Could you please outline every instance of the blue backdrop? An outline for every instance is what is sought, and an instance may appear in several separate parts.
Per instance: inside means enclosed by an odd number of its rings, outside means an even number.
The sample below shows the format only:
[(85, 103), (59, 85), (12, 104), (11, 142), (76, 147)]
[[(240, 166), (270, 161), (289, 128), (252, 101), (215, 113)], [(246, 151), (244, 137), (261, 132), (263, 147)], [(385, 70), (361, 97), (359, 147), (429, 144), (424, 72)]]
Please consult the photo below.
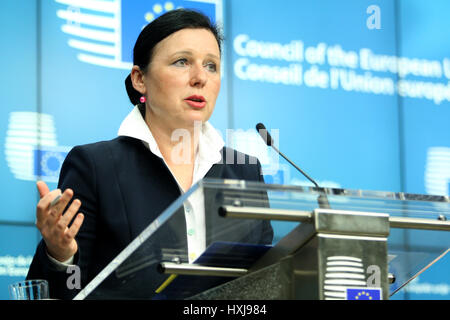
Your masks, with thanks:
[[(225, 37), (222, 88), (211, 122), (221, 131), (228, 145), (258, 156), (262, 160), (267, 182), (307, 185), (307, 181), (263, 146), (254, 129), (256, 123), (263, 122), (274, 134), (280, 149), (324, 186), (430, 194), (449, 194), (450, 170), (450, 44), (448, 40), (450, 3), (445, 0), (380, 0), (318, 1), (202, 0), (142, 1), (106, 0), (92, 1), (70, 0), (1, 0), (0, 5), (0, 65), (3, 76), (0, 82), (0, 195), (0, 299), (8, 299), (7, 284), (23, 278), (40, 236), (34, 227), (36, 205), (38, 198), (35, 182), (39, 176), (55, 188), (61, 163), (70, 148), (76, 145), (114, 138), (121, 122), (131, 108), (123, 85), (130, 68), (132, 47), (141, 27), (165, 12), (181, 6), (202, 10), (223, 26)], [(394, 298), (401, 299), (450, 299), (450, 258), (446, 257)]]

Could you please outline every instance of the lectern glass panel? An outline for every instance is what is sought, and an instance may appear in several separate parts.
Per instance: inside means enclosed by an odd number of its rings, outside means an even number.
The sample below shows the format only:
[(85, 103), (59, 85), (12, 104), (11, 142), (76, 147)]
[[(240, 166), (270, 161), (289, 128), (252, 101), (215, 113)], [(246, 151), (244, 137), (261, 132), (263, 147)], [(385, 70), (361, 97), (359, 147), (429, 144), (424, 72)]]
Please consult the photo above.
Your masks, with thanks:
[[(346, 213), (361, 212), (368, 216), (374, 213), (389, 216), (390, 230), (387, 243), (389, 270), (397, 279), (390, 287), (390, 295), (394, 294), (419, 273), (425, 270), (447, 252), (450, 245), (449, 223), (450, 217), (450, 202), (448, 197), (386, 192), (274, 185), (233, 180), (203, 180), (193, 187), (170, 206), (77, 295), (76, 299), (185, 299), (229, 281), (234, 277), (162, 274), (159, 263), (170, 263), (233, 268), (239, 268), (252, 271), (257, 262), (270, 261), (271, 254), (278, 259), (285, 253), (294, 254), (311, 236), (306, 234), (303, 239), (295, 237), (298, 230), (313, 230), (319, 226), (314, 219), (313, 211), (319, 208), (331, 209)], [(310, 229), (301, 227), (311, 225)]]

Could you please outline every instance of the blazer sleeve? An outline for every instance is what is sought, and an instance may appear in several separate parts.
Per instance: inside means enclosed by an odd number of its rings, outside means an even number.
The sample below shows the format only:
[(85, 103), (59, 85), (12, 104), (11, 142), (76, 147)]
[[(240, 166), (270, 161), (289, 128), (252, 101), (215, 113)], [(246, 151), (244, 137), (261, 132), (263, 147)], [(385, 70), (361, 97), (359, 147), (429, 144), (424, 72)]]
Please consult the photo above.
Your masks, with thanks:
[[(63, 270), (50, 260), (47, 255), (45, 242), (41, 240), (37, 248), (28, 272), (27, 279), (46, 279), (49, 283), (49, 292), (51, 298), (62, 299), (73, 299), (78, 292), (87, 284), (88, 276), (89, 263), (92, 259), (96, 234), (96, 214), (97, 210), (96, 183), (96, 172), (95, 165), (90, 156), (87, 149), (79, 146), (72, 149), (67, 156), (62, 166), (58, 186), (62, 191), (70, 187), (74, 192), (74, 197), (80, 200), (82, 204), (80, 210), (85, 216), (83, 223), (76, 237), (78, 246), (78, 250), (74, 257), (74, 264), (78, 266), (80, 271), (80, 281), (74, 278), (75, 273), (71, 273), (66, 270)], [(78, 282), (82, 286), (77, 287)]]

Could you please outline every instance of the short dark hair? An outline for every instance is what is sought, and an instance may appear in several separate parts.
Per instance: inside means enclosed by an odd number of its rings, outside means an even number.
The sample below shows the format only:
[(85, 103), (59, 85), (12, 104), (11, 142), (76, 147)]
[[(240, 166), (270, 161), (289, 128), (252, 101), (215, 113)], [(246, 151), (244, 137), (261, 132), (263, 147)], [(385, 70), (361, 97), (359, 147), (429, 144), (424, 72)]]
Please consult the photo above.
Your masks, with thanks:
[[(133, 50), (133, 64), (139, 66), (142, 71), (146, 72), (148, 65), (150, 64), (154, 48), (158, 43), (170, 35), (180, 30), (188, 28), (209, 30), (213, 34), (217, 41), (220, 52), (223, 37), (217, 25), (212, 23), (208, 17), (202, 13), (188, 9), (177, 9), (168, 12), (162, 15), (150, 23), (143, 29), (138, 37)], [(131, 74), (125, 80), (126, 89), (130, 100), (133, 105), (139, 104), (139, 100), (141, 95), (138, 91), (133, 88), (131, 80)]]

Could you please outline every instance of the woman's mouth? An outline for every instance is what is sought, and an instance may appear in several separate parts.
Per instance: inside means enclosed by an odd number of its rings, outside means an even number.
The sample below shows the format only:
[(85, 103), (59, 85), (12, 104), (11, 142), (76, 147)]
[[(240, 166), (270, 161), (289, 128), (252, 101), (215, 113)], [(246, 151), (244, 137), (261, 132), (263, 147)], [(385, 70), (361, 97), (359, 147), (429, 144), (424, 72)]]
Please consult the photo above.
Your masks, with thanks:
[(184, 100), (188, 105), (196, 109), (201, 109), (205, 107), (206, 105), (206, 99), (202, 96), (194, 95), (189, 97)]

